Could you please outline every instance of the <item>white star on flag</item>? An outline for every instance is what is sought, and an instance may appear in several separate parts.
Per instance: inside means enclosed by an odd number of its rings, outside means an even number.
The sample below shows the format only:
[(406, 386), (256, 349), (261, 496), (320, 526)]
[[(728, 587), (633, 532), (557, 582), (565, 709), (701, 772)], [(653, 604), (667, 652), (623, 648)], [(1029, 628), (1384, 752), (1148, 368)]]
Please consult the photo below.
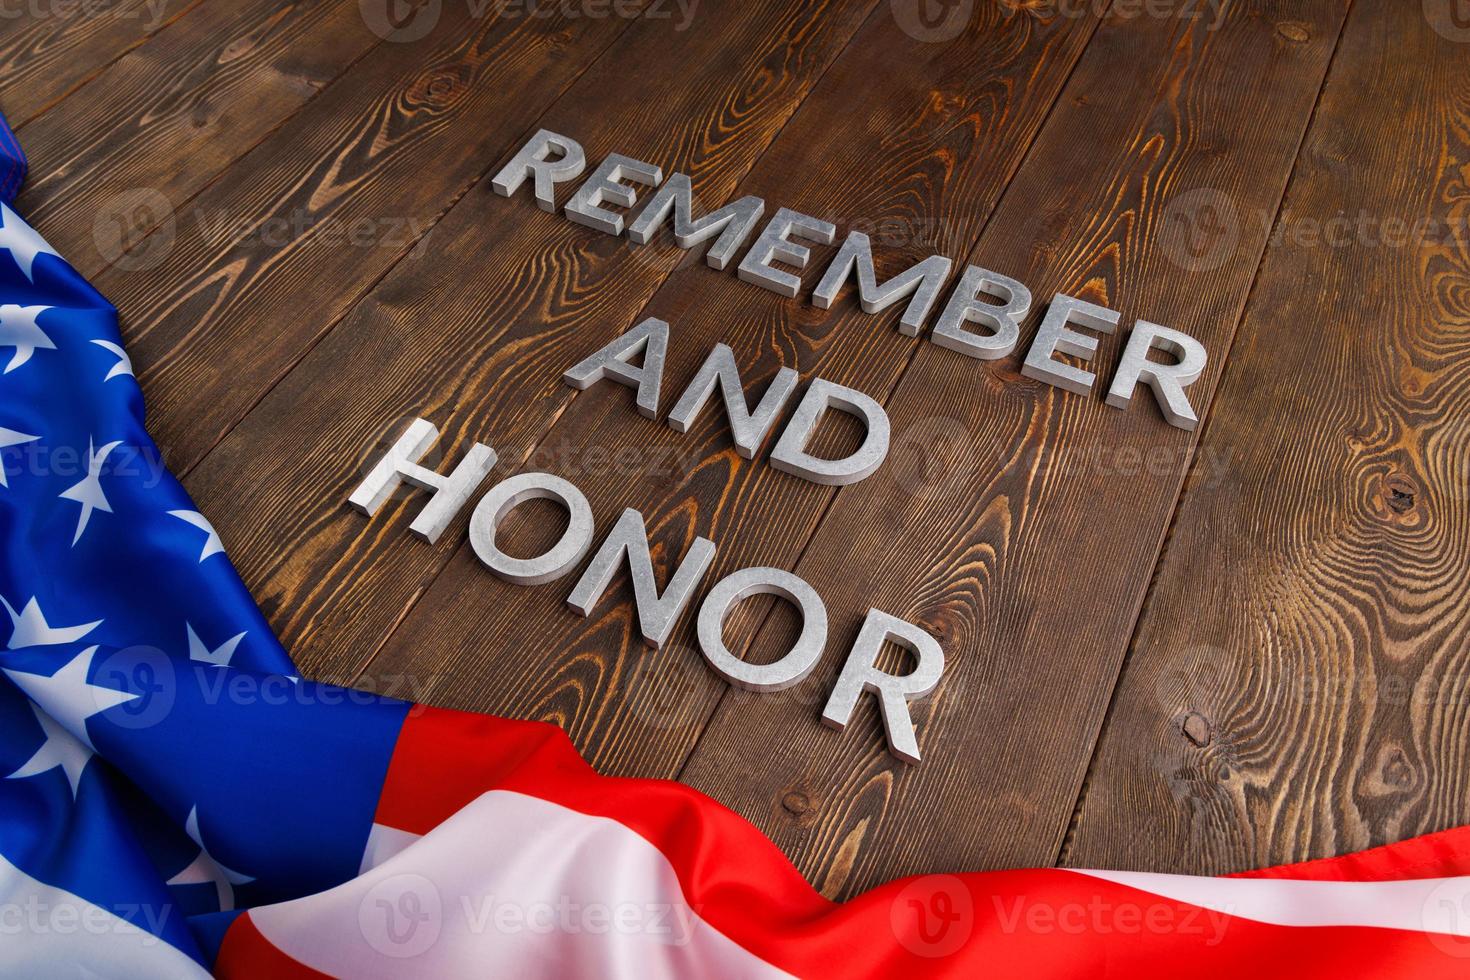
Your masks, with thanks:
[(212, 651), (203, 643), (192, 626), (186, 621), (189, 656), (191, 660), (220, 666), (229, 666), (236, 649), (240, 642), (247, 634), (242, 632), (226, 640)]
[(100, 480), (102, 467), (108, 455), (121, 444), (120, 440), (106, 444), (99, 450), (93, 451), (93, 441), (89, 439), (88, 464), (88, 475), (80, 482), (62, 492), (58, 497), (81, 503), (81, 510), (72, 544), (78, 543), (95, 509), (111, 514), (112, 509), (101, 487)]
[(27, 778), (61, 768), (70, 786), (73, 799), (76, 799), (82, 774), (94, 753), (88, 748), (32, 702), (31, 707), (44, 735), (43, 743), (26, 763), (4, 778), (11, 779)]
[(139, 695), (89, 683), (87, 679), (93, 658), (100, 647), (93, 646), (84, 650), (50, 676), (9, 669), (3, 671), (27, 696), (89, 748), (96, 751), (86, 727), (87, 719), (117, 706), (137, 699)]
[(254, 878), (234, 871), (218, 863), (211, 855), (203, 843), (198, 821), (197, 806), (193, 806), (186, 821), (186, 833), (200, 848), (200, 852), (190, 864), (170, 879), (166, 884), (173, 885), (211, 883), (215, 885), (220, 912), (234, 909), (234, 886), (252, 882)]
[(189, 510), (171, 510), (168, 514), (206, 532), (207, 536), (199, 558), (200, 562), (215, 554), (223, 553), (224, 549), (221, 540), (210, 522), (200, 512)]
[(129, 357), (120, 345), (107, 340), (93, 339), (91, 343), (102, 348), (115, 355), (119, 359), (110, 369), (103, 379), (104, 383), (120, 376), (134, 376), (134, 371)]
[(33, 265), (37, 255), (46, 254), (59, 257), (58, 253), (33, 229), (26, 224), (14, 211), (0, 202), (0, 248), (6, 248), (29, 281), (34, 281)]
[(14, 304), (0, 304), (0, 347), (15, 347), (15, 353), (2, 373), (8, 374), (26, 363), (37, 349), (55, 350), (56, 346), (37, 323), (38, 315), (53, 308), (45, 305), (21, 306)]
[(34, 646), (65, 644), (79, 641), (104, 621), (100, 620), (78, 626), (53, 628), (47, 622), (36, 597), (32, 597), (19, 614), (1, 595), (0, 602), (11, 619), (13, 631), (6, 649), (19, 649)]
[[(40, 440), (40, 436), (31, 435), (0, 426), (0, 449)], [(3, 464), (0, 464), (0, 487), (8, 487), (8, 476)]]

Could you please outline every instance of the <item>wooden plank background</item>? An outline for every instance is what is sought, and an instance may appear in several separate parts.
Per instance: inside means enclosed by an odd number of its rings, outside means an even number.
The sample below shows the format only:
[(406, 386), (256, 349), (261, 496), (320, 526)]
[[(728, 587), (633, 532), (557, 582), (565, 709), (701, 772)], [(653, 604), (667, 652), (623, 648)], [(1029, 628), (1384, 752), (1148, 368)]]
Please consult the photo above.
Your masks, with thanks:
[[(156, 436), (305, 673), (456, 707), (557, 721), (603, 772), (684, 779), (754, 820), (825, 894), (841, 898), (898, 875), (1045, 863), (1211, 873), (1327, 855), (1470, 821), (1470, 235), (1470, 30), (1453, 8), (1375, 0), (1185, 0), (1157, 5), (976, 0), (930, 30), (908, 0), (701, 2), (690, 16), (496, 16), (497, 7), (446, 0), (424, 37), (382, 39), (353, 0), (121, 1), (89, 12), (35, 4), (0, 23), (0, 101), (33, 162), (18, 209), (119, 307)], [(896, 332), (896, 311), (866, 316), (847, 291), (829, 311), (760, 291), (660, 238), (640, 248), (490, 192), (489, 178), (539, 126), (691, 176), (704, 208), (746, 193), (875, 234), (882, 274), (935, 251), (1018, 277), (1038, 296), (1020, 351), (1051, 292), (1062, 290), (1199, 336), (1212, 361), (1190, 393), (1203, 421), (1193, 434), (1166, 425), (1147, 396), (1125, 413), (1020, 376), (1018, 356), (982, 363)], [(753, 562), (798, 570), (825, 597), (833, 627), (826, 658), (809, 682), (774, 697), (733, 691), (703, 666), (688, 615), (662, 652), (639, 643), (622, 581), (585, 620), (564, 605), (572, 580), (521, 590), (487, 575), (465, 545), (463, 516), (434, 547), (406, 535), (414, 505), (364, 519), (344, 504), (366, 465), (414, 415), (439, 424), (448, 463), (473, 439), (495, 445), (501, 474), (543, 467), (586, 491), (602, 529), (627, 505), (646, 514), (661, 575), (699, 534), (720, 545), (712, 578)], [(650, 314), (675, 325), (665, 390), (678, 392), (715, 341), (730, 343), (754, 391), (786, 365), (870, 392), (891, 413), (894, 451), (877, 476), (835, 491), (737, 457), (717, 412), (682, 436), (633, 412), (629, 393), (603, 385), (577, 394), (559, 381), (567, 366)], [(841, 736), (817, 722), (828, 685), (869, 604), (920, 623), (941, 638), (949, 665), (938, 692), (914, 706), (925, 763), (909, 768), (889, 758), (870, 703)], [(752, 600), (731, 620), (726, 638), (753, 659), (778, 655), (797, 624), (781, 604)], [(535, 548), (539, 532), (524, 518), (509, 529), (513, 548)], [(333, 230), (356, 221), (378, 230), (349, 246)], [(1113, 336), (1097, 355), (1104, 379), (1122, 344)], [(836, 248), (815, 248), (807, 290)]]

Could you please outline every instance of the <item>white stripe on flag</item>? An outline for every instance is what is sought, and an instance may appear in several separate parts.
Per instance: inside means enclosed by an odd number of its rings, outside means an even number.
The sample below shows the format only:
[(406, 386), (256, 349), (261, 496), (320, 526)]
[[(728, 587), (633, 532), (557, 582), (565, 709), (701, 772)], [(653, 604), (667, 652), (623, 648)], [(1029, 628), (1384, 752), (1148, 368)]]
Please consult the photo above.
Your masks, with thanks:
[(1429, 932), (1463, 937), (1470, 936), (1470, 877), (1374, 882), (1315, 881), (1269, 878), (1215, 878), (1136, 872), (1086, 870), (1079, 873), (1245, 919), (1284, 926), (1361, 926)]
[[(0, 855), (0, 977), (52, 978), (104, 977), (122, 980), (168, 980), (172, 978), (208, 980), (208, 973), (182, 951), (124, 918), (64, 890), (50, 886), (29, 875)], [(175, 906), (151, 910), (129, 909), (128, 914), (182, 915)]]
[(364, 874), (382, 864), (419, 839), (421, 835), (374, 823), (371, 828), (358, 873)]
[(327, 974), (357, 977), (483, 977), (490, 968), (498, 975), (528, 977), (788, 976), (719, 933), (688, 906), (673, 868), (657, 847), (621, 823), (514, 792), (492, 791), (479, 797), (433, 831), (351, 881), (323, 893), (249, 911), (253, 924), (268, 941), (297, 961)]

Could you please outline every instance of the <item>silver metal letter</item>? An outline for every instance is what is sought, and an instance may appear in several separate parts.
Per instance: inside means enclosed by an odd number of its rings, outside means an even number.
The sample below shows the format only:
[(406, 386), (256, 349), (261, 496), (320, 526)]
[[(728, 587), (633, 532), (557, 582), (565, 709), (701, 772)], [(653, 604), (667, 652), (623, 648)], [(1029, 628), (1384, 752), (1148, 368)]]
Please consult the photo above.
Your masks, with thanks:
[(391, 448), (377, 463), (348, 499), (352, 507), (369, 516), (373, 516), (405, 480), (415, 487), (433, 491), (431, 498), (410, 525), (410, 532), (431, 544), (437, 540), (496, 462), (496, 452), (486, 445), (475, 443), (451, 474), (444, 476), (416, 464), (439, 438), (438, 428), (425, 419), (417, 418)]
[(566, 206), (565, 211), (570, 220), (616, 236), (622, 233), (624, 222), (623, 215), (598, 206), (605, 200), (629, 209), (638, 201), (635, 191), (619, 181), (628, 180), (655, 187), (662, 181), (662, 170), (658, 167), (615, 153), (609, 155), (576, 192)]
[(765, 205), (763, 199), (753, 196), (743, 197), (699, 219), (692, 219), (692, 187), (690, 177), (681, 173), (675, 173), (656, 192), (628, 228), (628, 238), (636, 244), (646, 244), (651, 240), (657, 229), (672, 213), (674, 237), (679, 248), (688, 249), (718, 235), (717, 239), (706, 252), (706, 263), (717, 270), (725, 269), (763, 214)]
[[(827, 628), (826, 610), (821, 598), (809, 584), (792, 573), (769, 567), (739, 569), (716, 584), (702, 604), (697, 621), (697, 636), (704, 655), (713, 669), (731, 684), (752, 691), (777, 691), (798, 684), (815, 667), (825, 647)], [(795, 645), (783, 658), (768, 664), (749, 664), (730, 652), (723, 641), (723, 626), (730, 608), (744, 599), (757, 594), (776, 595), (794, 604), (802, 612), (803, 626)]]
[[(775, 468), (823, 485), (842, 486), (858, 482), (875, 472), (883, 462), (889, 447), (890, 427), (886, 412), (875, 400), (863, 393), (817, 378), (812, 383), (773, 450), (770, 461)], [(864, 441), (855, 452), (842, 459), (828, 460), (812, 456), (805, 451), (820, 420), (830, 407), (842, 410), (862, 420), (866, 429)]]
[[(668, 322), (650, 317), (564, 373), (564, 382), (581, 391), (600, 380), (609, 379), (636, 389), (638, 412), (649, 418), (656, 418), (669, 330)], [(641, 352), (643, 356), (642, 367), (634, 367), (626, 362)]]
[(1095, 374), (1053, 359), (1057, 350), (1087, 360), (1091, 359), (1098, 346), (1097, 338), (1078, 333), (1067, 328), (1069, 323), (1085, 326), (1102, 333), (1112, 333), (1121, 317), (1118, 312), (1058, 293), (1050, 305), (1022, 367), (1022, 374), (1078, 394), (1089, 394), (1095, 379)]
[(788, 240), (788, 235), (795, 233), (806, 239), (823, 244), (829, 244), (835, 239), (836, 229), (832, 223), (819, 220), (789, 209), (780, 208), (764, 229), (738, 267), (739, 278), (771, 290), (788, 298), (796, 298), (802, 284), (796, 275), (773, 268), (770, 264), (773, 260), (778, 260), (803, 269), (810, 259), (810, 250), (806, 247)]
[[(516, 475), (496, 485), (481, 500), (472, 514), (469, 530), (469, 538), (475, 554), (494, 574), (514, 584), (535, 585), (547, 583), (563, 576), (584, 557), (591, 544), (594, 527), (593, 515), (585, 496), (568, 481), (547, 473), (531, 472)], [(523, 501), (537, 498), (555, 500), (567, 510), (569, 518), (567, 528), (558, 542), (544, 554), (530, 559), (517, 559), (505, 554), (496, 545), (496, 531), (505, 516)]]
[(654, 575), (644, 519), (640, 512), (630, 508), (625, 510), (602, 544), (566, 601), (572, 608), (587, 616), (611, 583), (620, 562), (626, 554), (641, 633), (646, 644), (656, 649), (662, 646), (714, 559), (716, 548), (710, 540), (697, 536), (671, 577), (663, 595), (659, 594)]
[[(492, 186), (496, 193), (508, 197), (514, 194), (529, 176), (534, 178), (534, 194), (540, 209), (550, 212), (556, 211), (553, 184), (574, 179), (585, 170), (585, 153), (578, 142), (542, 128), (531, 139), (493, 179)], [(559, 151), (563, 156), (553, 161), (546, 160), (552, 150)]]
[[(944, 668), (944, 652), (934, 638), (916, 626), (871, 608), (823, 711), (822, 723), (839, 731), (846, 729), (862, 692), (870, 691), (878, 696), (880, 712), (885, 726), (890, 753), (902, 761), (915, 764), (921, 760), (907, 702), (929, 694), (937, 686)], [(876, 668), (876, 660), (885, 641), (891, 641), (911, 652), (917, 661), (914, 671), (897, 677)]]
[[(1010, 354), (1017, 343), (1021, 321), (1029, 311), (1032, 299), (1030, 291), (1018, 281), (972, 265), (967, 267), (959, 283), (935, 326), (931, 339), (939, 346), (982, 359), (998, 359)], [(985, 336), (964, 329), (964, 323), (981, 323), (991, 331)], [(1002, 300), (1000, 305), (979, 300), (981, 293)]]
[[(1192, 431), (1199, 423), (1183, 389), (1198, 379), (1207, 362), (1207, 353), (1200, 342), (1186, 334), (1146, 321), (1138, 320), (1129, 338), (1105, 402), (1117, 408), (1126, 408), (1131, 401), (1137, 381), (1141, 379), (1151, 387), (1166, 419), (1171, 425)], [(1177, 363), (1168, 365), (1150, 361), (1146, 354), (1152, 346), (1163, 350), (1177, 358)]]
[(930, 256), (880, 285), (876, 281), (869, 237), (864, 233), (851, 231), (814, 291), (812, 302), (820, 309), (830, 308), (844, 282), (856, 267), (860, 306), (866, 313), (876, 313), (912, 293), (913, 297), (899, 322), (899, 332), (908, 336), (917, 336), (950, 272), (951, 260), (939, 255)]
[(795, 370), (783, 367), (772, 381), (753, 413), (749, 410), (732, 349), (720, 342), (713, 349), (671, 412), (667, 422), (678, 432), (687, 432), (717, 386), (721, 391), (737, 453), (747, 459), (753, 458), (797, 384), (799, 376)]

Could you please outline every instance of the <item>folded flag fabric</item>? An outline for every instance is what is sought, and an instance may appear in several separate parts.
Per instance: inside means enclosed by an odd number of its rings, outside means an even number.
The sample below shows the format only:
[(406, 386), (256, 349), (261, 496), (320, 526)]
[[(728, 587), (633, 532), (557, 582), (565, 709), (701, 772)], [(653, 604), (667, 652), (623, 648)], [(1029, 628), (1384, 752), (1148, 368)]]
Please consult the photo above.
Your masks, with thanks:
[(1039, 978), (1245, 975), (1445, 977), (1470, 975), (1470, 827), (1339, 858), (1227, 878), (1051, 869), (922, 876), (894, 882), (840, 904), (820, 896), (756, 828), (701, 794), (673, 782), (605, 778), (591, 771), (556, 727), (429, 708), (300, 679), (231, 565), (218, 535), (167, 470), (145, 429), (142, 399), (111, 307), (10, 206), (25, 165), (13, 136), (0, 124), (0, 604), (0, 909), (0, 977), (89, 977), (878, 976), (928, 974)]

